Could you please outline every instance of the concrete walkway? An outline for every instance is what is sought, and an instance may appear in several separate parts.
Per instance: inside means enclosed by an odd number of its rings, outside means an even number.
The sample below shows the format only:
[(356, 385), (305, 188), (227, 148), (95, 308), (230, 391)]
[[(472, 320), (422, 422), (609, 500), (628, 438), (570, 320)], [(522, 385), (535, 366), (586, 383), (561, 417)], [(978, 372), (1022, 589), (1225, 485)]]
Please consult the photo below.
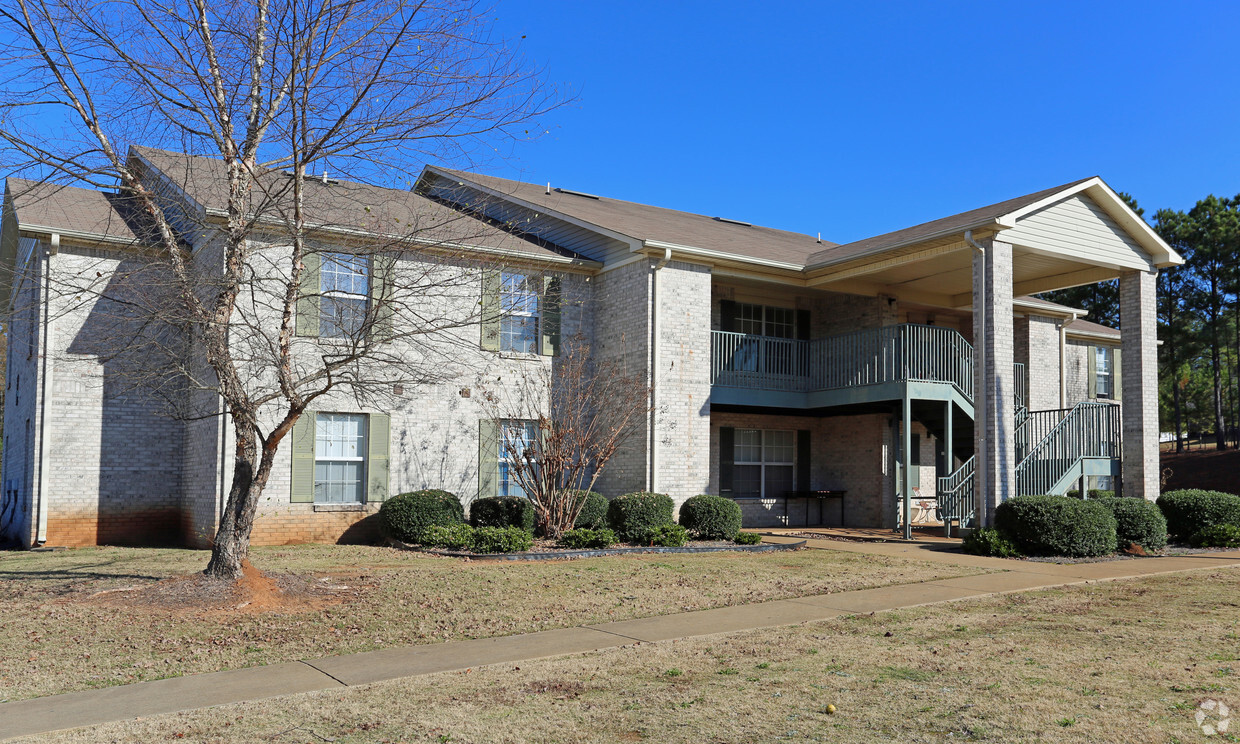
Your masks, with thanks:
[[(636, 642), (653, 642), (824, 620), (848, 614), (865, 613), (1004, 593), (1089, 582), (1240, 565), (1240, 551), (1179, 557), (1149, 558), (1069, 565), (985, 558), (950, 552), (943, 543), (859, 543), (830, 540), (808, 540), (807, 547), (890, 556), (1003, 572), (729, 607), (503, 637), (406, 647), (182, 677), (25, 700), (0, 705), (0, 739), (311, 691), (359, 685), (400, 678), (612, 648)], [(767, 536), (767, 542), (797, 542), (799, 538)]]

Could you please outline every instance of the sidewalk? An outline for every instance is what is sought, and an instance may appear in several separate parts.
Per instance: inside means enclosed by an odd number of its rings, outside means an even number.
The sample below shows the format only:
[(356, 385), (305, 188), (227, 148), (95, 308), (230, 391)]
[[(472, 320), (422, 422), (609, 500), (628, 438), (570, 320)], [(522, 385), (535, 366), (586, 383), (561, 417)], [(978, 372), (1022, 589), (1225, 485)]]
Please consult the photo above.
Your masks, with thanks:
[[(985, 558), (949, 552), (944, 543), (859, 543), (830, 540), (809, 540), (806, 547), (906, 558), (968, 567), (1005, 569), (1001, 572), (653, 617), (519, 635), (401, 648), (181, 677), (0, 704), (0, 739), (304, 692), (373, 683), (392, 679), (613, 648), (637, 642), (652, 642), (831, 619), (840, 615), (865, 613), (982, 596), (1088, 582), (1240, 565), (1240, 551), (1165, 558), (1147, 558), (1069, 565)], [(800, 539), (767, 535), (766, 542), (796, 542)]]

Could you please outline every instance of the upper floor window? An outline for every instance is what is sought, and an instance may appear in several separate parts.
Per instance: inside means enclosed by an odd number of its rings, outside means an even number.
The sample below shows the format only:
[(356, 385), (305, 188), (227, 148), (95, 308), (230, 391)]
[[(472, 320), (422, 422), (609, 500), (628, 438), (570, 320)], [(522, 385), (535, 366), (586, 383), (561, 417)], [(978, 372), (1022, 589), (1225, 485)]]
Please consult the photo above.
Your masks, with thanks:
[(796, 313), (795, 309), (736, 302), (736, 311), (735, 332), (781, 338), (794, 338), (796, 334)]
[(538, 352), (539, 328), (539, 298), (541, 282), (539, 277), (506, 271), (501, 273), (500, 292), (500, 350), (533, 353)]
[(321, 298), (320, 303), (319, 336), (330, 338), (357, 337), (364, 327), (370, 288), (370, 263), (368, 257), (342, 253), (327, 253), (322, 255), (319, 274)]
[(1113, 351), (1110, 347), (1098, 346), (1095, 349), (1095, 364), (1096, 396), (1100, 398), (1113, 398)]

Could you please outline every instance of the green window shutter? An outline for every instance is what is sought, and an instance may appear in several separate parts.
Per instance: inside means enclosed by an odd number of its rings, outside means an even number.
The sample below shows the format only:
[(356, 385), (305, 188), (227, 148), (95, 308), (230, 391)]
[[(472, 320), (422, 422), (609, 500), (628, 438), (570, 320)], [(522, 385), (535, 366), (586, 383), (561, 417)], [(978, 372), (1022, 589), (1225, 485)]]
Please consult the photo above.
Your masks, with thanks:
[(798, 430), (796, 436), (796, 477), (794, 486), (795, 490), (804, 491), (810, 490), (811, 474), (811, 432), (807, 430)]
[(481, 349), (497, 351), (500, 349), (501, 300), (501, 276), (498, 270), (484, 270), (482, 274), (482, 282), (480, 312), (481, 336)]
[(1094, 399), (1097, 397), (1096, 356), (1096, 346), (1087, 346), (1087, 398)]
[(733, 491), (735, 452), (735, 427), (721, 427), (719, 431), (719, 487), (720, 495), (730, 496)]
[(396, 265), (394, 256), (387, 254), (379, 254), (372, 257), (371, 302), (374, 308), (374, 317), (372, 337), (381, 341), (390, 339), (393, 333), (394, 304), (393, 299), (394, 290), (393, 283)]
[(499, 465), (499, 423), (492, 419), (479, 419), (479, 451), (478, 466), (479, 488), (478, 497), (483, 498), (497, 496), (499, 489), (498, 477)]
[(1121, 349), (1117, 347), (1112, 349), (1112, 389), (1110, 397), (1115, 400), (1122, 401), (1122, 362)]
[(303, 257), (304, 269), (301, 276), (300, 292), (296, 307), (296, 335), (314, 337), (319, 336), (320, 316), (320, 302), (321, 284), (320, 276), (321, 256), (316, 253), (305, 253)]
[(543, 281), (543, 292), (540, 317), (541, 335), (541, 354), (549, 356), (558, 356), (561, 338), (561, 314), (562, 286), (560, 277), (544, 276)]
[(314, 501), (315, 489), (316, 419), (316, 412), (305, 410), (294, 424), (292, 432), (292, 482), (290, 500), (294, 503), (309, 503)]
[(376, 413), (368, 415), (367, 490), (367, 501), (372, 502), (384, 502), (389, 494), (390, 466), (390, 415), (382, 413)]

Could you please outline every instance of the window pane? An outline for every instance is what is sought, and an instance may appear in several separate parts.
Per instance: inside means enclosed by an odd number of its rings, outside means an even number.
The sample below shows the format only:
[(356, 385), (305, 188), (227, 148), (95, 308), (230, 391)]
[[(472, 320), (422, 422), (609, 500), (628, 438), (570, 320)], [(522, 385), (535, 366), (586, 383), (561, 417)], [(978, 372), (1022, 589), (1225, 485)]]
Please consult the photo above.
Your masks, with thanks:
[(364, 501), (365, 487), (365, 414), (317, 414), (316, 426), (315, 501), (323, 503), (348, 503)]
[(765, 445), (763, 453), (763, 461), (770, 463), (793, 463), (795, 452), (795, 432), (791, 431), (764, 431)]
[(529, 316), (506, 316), (501, 319), (500, 340), (500, 349), (529, 353), (534, 353), (537, 348), (538, 318)]
[(782, 338), (793, 338), (795, 311), (787, 308), (767, 307), (766, 314), (765, 335)]
[(763, 334), (763, 306), (745, 303), (738, 303), (737, 310), (737, 323), (736, 332), (759, 335)]
[(785, 492), (793, 490), (793, 483), (794, 469), (790, 466), (780, 466), (766, 465), (765, 470), (765, 489), (764, 496), (770, 498), (783, 496)]
[(756, 497), (761, 495), (761, 475), (762, 465), (735, 465), (733, 476), (733, 496), (740, 497)]
[(320, 298), (320, 337), (334, 338), (357, 337), (364, 327), (367, 304), (365, 297), (357, 297), (337, 295), (328, 295)]
[(328, 253), (321, 255), (320, 280), (322, 292), (340, 292), (366, 296), (369, 292), (368, 280), (369, 270), (369, 261), (367, 257), (352, 254)]
[(734, 435), (734, 462), (761, 463), (761, 438), (762, 432), (759, 430), (737, 429)]

